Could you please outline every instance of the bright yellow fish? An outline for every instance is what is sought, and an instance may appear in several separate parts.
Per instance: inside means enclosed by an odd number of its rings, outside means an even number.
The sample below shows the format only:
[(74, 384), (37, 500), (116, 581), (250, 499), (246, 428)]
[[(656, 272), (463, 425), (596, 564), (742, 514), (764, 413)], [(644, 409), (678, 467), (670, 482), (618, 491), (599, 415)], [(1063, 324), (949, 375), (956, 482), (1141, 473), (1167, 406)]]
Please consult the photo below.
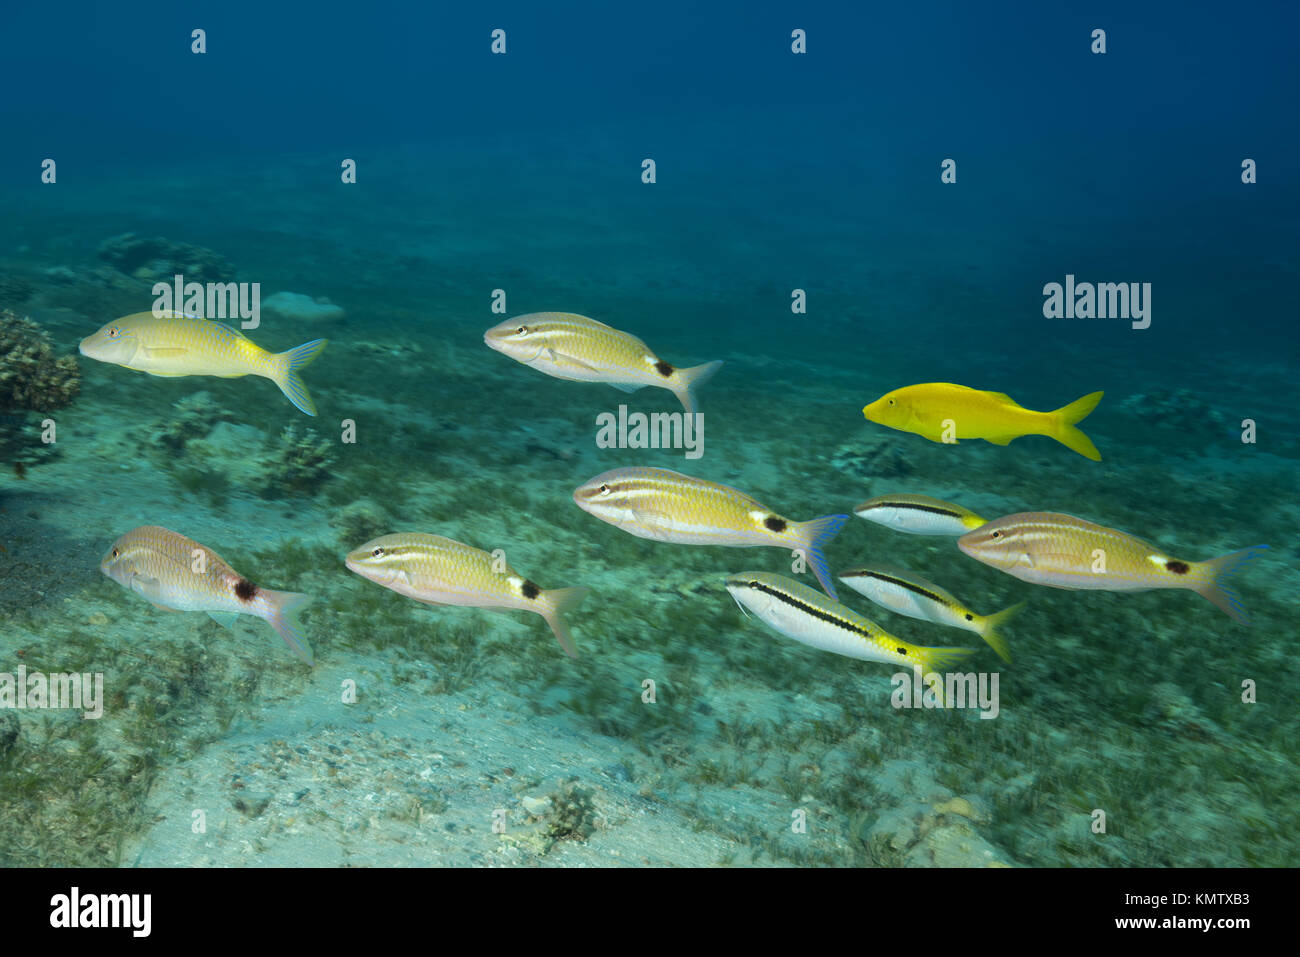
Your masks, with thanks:
[(936, 442), (952, 444), (961, 439), (981, 439), (1002, 446), (1023, 435), (1046, 435), (1091, 460), (1100, 461), (1102, 457), (1092, 441), (1075, 425), (1092, 412), (1104, 394), (1100, 391), (1089, 394), (1055, 411), (1043, 412), (1025, 409), (1004, 393), (978, 390), (950, 383), (929, 383), (905, 387), (888, 393), (863, 408), (863, 414), (870, 421), (898, 430), (916, 434)]
[(80, 352), (90, 358), (163, 377), (206, 375), (228, 378), (256, 375), (271, 379), (295, 406), (308, 415), (316, 415), (316, 407), (298, 372), (318, 356), (328, 342), (324, 339), (317, 339), (283, 353), (272, 353), (254, 344), (240, 332), (221, 323), (171, 312), (156, 316), (150, 311), (125, 316), (110, 323), (80, 342)]

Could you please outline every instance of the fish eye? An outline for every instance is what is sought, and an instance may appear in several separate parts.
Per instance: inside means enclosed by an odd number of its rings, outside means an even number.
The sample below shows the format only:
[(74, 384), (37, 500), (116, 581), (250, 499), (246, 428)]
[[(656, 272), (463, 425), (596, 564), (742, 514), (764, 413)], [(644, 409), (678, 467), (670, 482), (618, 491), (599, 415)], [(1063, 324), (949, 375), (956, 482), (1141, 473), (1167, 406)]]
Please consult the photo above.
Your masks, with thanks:
[(609, 493), (611, 488), (606, 484), (602, 484), (599, 489), (600, 493), (604, 495)]
[(120, 330), (116, 327), (111, 327), (107, 332), (107, 334), (110, 339), (114, 339), (118, 338), (120, 334)]
[(516, 334), (521, 335), (525, 335), (528, 331), (528, 327), (525, 325), (521, 325), (516, 329)]
[(996, 530), (991, 533), (991, 537), (995, 539), (1001, 537), (1001, 532)]
[(118, 558), (120, 553), (118, 548), (113, 548), (111, 554), (113, 558)]
[(896, 405), (895, 400), (891, 398), (891, 399), (888, 400), (888, 404), (891, 406)]
[(372, 550), (372, 556), (377, 558), (382, 557), (385, 553), (384, 547), (377, 547)]

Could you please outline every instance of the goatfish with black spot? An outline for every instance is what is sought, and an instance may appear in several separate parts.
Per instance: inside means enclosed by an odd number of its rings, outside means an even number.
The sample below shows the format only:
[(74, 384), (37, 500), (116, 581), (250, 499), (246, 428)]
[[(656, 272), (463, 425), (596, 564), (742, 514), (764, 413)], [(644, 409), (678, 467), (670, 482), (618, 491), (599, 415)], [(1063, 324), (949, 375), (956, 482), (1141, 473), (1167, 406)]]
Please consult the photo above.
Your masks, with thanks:
[(522, 610), (538, 614), (547, 622), (566, 654), (577, 658), (576, 648), (564, 615), (578, 605), (589, 593), (588, 588), (578, 587), (545, 590), (513, 569), (502, 557), (442, 536), (412, 532), (383, 535), (351, 551), (345, 558), (346, 567), (363, 578), (426, 604), (476, 607), (491, 610)]
[(959, 505), (922, 495), (904, 493), (874, 497), (855, 507), (854, 513), (864, 519), (891, 529), (917, 535), (960, 536), (984, 524), (986, 519)]
[(297, 611), (310, 600), (308, 595), (264, 589), (236, 571), (213, 550), (181, 534), (160, 526), (141, 526), (117, 538), (99, 565), (102, 573), (164, 611), (202, 611), (227, 628), (233, 625), (239, 614), (249, 614), (266, 620), (297, 656), (310, 666), (314, 656), (297, 620)]
[(966, 555), (1024, 581), (1056, 588), (1076, 590), (1143, 591), (1157, 589), (1189, 589), (1206, 598), (1239, 623), (1249, 624), (1249, 617), (1230, 582), (1249, 562), (1263, 554), (1268, 545), (1258, 545), (1202, 562), (1179, 560), (1151, 544), (1126, 533), (1062, 513), (1032, 512), (1011, 515), (991, 521), (958, 540), (958, 547)]
[(829, 596), (837, 596), (822, 548), (841, 530), (849, 515), (830, 515), (802, 522), (788, 519), (735, 488), (665, 469), (650, 467), (626, 467), (603, 472), (574, 490), (574, 500), (582, 510), (637, 537), (670, 543), (738, 547), (775, 546), (799, 552)]
[(914, 433), (937, 443), (955, 444), (962, 439), (982, 439), (996, 445), (1006, 445), (1016, 438), (1027, 435), (1046, 435), (1091, 460), (1100, 461), (1102, 456), (1089, 438), (1075, 426), (1092, 412), (1105, 393), (1098, 390), (1050, 413), (1025, 409), (1005, 393), (979, 390), (950, 383), (927, 383), (902, 388), (889, 392), (863, 408), (864, 418), (896, 430)]
[(325, 339), (313, 340), (283, 353), (272, 353), (255, 344), (239, 331), (223, 324), (177, 312), (141, 312), (117, 319), (81, 341), (80, 353), (90, 358), (161, 377), (180, 377), (198, 375), (232, 378), (254, 375), (270, 379), (298, 409), (309, 415), (316, 416), (316, 407), (299, 372), (317, 357), (327, 344)]
[(646, 386), (664, 388), (676, 395), (687, 413), (695, 413), (697, 406), (696, 391), (720, 369), (722, 361), (715, 361), (688, 368), (679, 368), (662, 359), (637, 337), (585, 316), (556, 312), (524, 314), (486, 330), (484, 341), (489, 347), (547, 375), (566, 380), (605, 383), (630, 393)]
[(851, 609), (808, 586), (778, 574), (753, 571), (733, 574), (726, 578), (726, 587), (739, 606), (782, 635), (809, 646), (851, 658), (921, 668), (923, 673), (944, 672), (974, 652), (968, 648), (919, 646), (903, 641)]
[(1023, 602), (991, 615), (980, 615), (933, 582), (904, 570), (882, 565), (857, 567), (838, 574), (840, 580), (881, 607), (912, 618), (972, 632), (982, 637), (1005, 662), (1011, 662), (1009, 647), (1005, 638), (999, 631), (1000, 627), (1024, 608)]

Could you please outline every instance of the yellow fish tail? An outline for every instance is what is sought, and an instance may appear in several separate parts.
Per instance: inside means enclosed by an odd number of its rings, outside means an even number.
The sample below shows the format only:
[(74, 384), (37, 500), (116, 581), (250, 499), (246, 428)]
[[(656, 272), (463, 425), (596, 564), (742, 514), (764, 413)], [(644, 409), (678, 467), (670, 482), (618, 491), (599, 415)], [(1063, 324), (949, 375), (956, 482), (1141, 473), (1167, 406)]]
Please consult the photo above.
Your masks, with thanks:
[(1052, 421), (1050, 436), (1074, 451), (1094, 461), (1101, 461), (1101, 455), (1091, 440), (1075, 426), (1093, 411), (1105, 393), (1098, 391), (1085, 396), (1049, 414)]
[(1239, 623), (1249, 625), (1250, 618), (1234, 588), (1229, 584), (1230, 580), (1242, 571), (1247, 563), (1260, 555), (1267, 549), (1268, 545), (1259, 545), (1225, 555), (1199, 564), (1204, 573), (1204, 578), (1199, 584), (1191, 585), (1195, 591), (1213, 603)]
[(577, 650), (563, 614), (577, 607), (590, 593), (590, 589), (583, 587), (572, 587), (544, 591), (540, 597), (547, 610), (544, 614), (545, 619), (565, 652), (570, 657), (577, 658)]
[(944, 688), (946, 673), (953, 670), (959, 663), (974, 653), (973, 649), (957, 647), (924, 647), (912, 646), (911, 650), (915, 656), (914, 664), (921, 668), (923, 678), (934, 672), (938, 677), (938, 682), (932, 688), (940, 704), (947, 704)]
[(830, 571), (823, 551), (825, 546), (843, 527), (849, 519), (848, 515), (837, 514), (825, 516), (805, 522), (790, 522), (790, 530), (797, 539), (805, 559), (824, 591), (833, 599), (838, 600)]
[(999, 631), (1000, 627), (1023, 610), (1026, 603), (1022, 602), (988, 616), (984, 620), (981, 635), (987, 643), (999, 656), (1006, 664), (1011, 662), (1009, 646), (1005, 638)]
[(300, 375), (299, 371), (315, 359), (329, 342), (325, 339), (316, 339), (286, 352), (274, 355), (271, 378), (277, 384), (288, 399), (301, 411), (314, 417), (317, 413), (315, 405)]
[(697, 401), (696, 390), (712, 378), (723, 365), (723, 361), (714, 361), (702, 365), (677, 370), (677, 377), (680, 382), (680, 386), (672, 390), (682, 404), (687, 414), (693, 414), (697, 409)]

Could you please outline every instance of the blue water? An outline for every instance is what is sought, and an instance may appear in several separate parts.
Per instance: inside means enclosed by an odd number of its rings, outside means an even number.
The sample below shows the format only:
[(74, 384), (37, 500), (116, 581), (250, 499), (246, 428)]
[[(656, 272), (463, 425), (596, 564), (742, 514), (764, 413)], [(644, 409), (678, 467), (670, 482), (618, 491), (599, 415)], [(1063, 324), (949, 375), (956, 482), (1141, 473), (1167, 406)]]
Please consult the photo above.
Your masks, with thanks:
[[(230, 744), (234, 724), (275, 721), (260, 692), (230, 689), (236, 661), (271, 676), (277, 702), (300, 702), (356, 661), (393, 658), (448, 694), (529, 691), (527, 712), (597, 749), (607, 735), (630, 753), (627, 787), (660, 811), (700, 822), (731, 849), (654, 863), (955, 863), (924, 843), (936, 828), (970, 828), (1008, 864), (1295, 864), (1295, 668), (1289, 656), (1295, 609), (1295, 301), (1300, 178), (1295, 6), (1264, 3), (1236, 16), (1211, 3), (1136, 3), (1063, 10), (1044, 4), (608, 4), (328, 5), (291, 13), (264, 3), (11, 5), (0, 20), (0, 306), (36, 320), (60, 355), (112, 318), (150, 308), (149, 277), (114, 275), (97, 250), (123, 232), (205, 247), (231, 262), (230, 279), (332, 300), (347, 316), (315, 325), (268, 318), (253, 339), (276, 352), (324, 335), (332, 344), (304, 376), (322, 412), (309, 421), (260, 379), (157, 379), (80, 358), (81, 392), (61, 413), (61, 452), (39, 457), (4, 446), (25, 468), (0, 479), (0, 560), (9, 562), (0, 673), (24, 661), (117, 674), (119, 710), (89, 729), (27, 713), (0, 775), (30, 775), (46, 721), (89, 746), (116, 720), (140, 738), (157, 779)], [(1265, 541), (1274, 547), (1242, 585), (1256, 622), (1248, 633), (1191, 593), (1073, 594), (1013, 582), (938, 544), (853, 522), (830, 553), (833, 567), (887, 560), (927, 574), (984, 611), (1028, 600), (1003, 677), (1003, 719), (965, 722), (888, 710), (887, 669), (805, 649), (743, 618), (717, 583), (761, 554), (643, 543), (583, 515), (569, 501), (578, 483), (617, 465), (660, 465), (729, 484), (800, 517), (839, 512), (883, 492), (941, 493), (982, 512), (1068, 511), (1199, 559)], [(623, 393), (545, 377), (483, 347), (494, 289), (506, 290), (508, 315), (570, 310), (634, 333), (677, 365), (728, 362), (701, 396), (709, 427), (706, 455), (596, 448), (593, 416), (618, 408), (675, 410), (667, 392)], [(341, 568), (359, 532), (426, 531), (489, 548), (508, 540), (535, 576), (596, 591), (573, 621), (584, 658), (570, 664), (533, 627), (479, 611), (420, 613)], [(317, 675), (301, 670), (259, 622), (240, 625), (246, 648), (199, 616), (162, 615), (98, 574), (97, 561), (116, 536), (139, 524), (166, 524), (218, 550), (251, 577), (316, 594)], [(863, 421), (860, 407), (892, 388), (937, 380), (1008, 393), (1030, 409), (1053, 409), (1096, 389), (1108, 396), (1083, 426), (1104, 454), (1093, 464), (1044, 438), (940, 447)], [(149, 797), (125, 771), (115, 779), (124, 815), (91, 825), (67, 806), (25, 853), (30, 861), (112, 863), (145, 832)], [(1044, 285), (1077, 281), (1151, 283), (1152, 323), (1043, 317)], [(759, 810), (719, 825), (710, 811), (728, 788), (759, 806), (816, 803), (825, 829), (809, 843), (770, 834)], [(76, 763), (10, 792), (7, 820), (25, 826), (40, 795), (57, 803), (91, 772)], [(314, 429), (332, 450), (303, 472), (275, 473), (284, 428)], [(962, 638), (840, 596), (857, 610), (923, 644)], [(669, 672), (668, 718), (639, 712), (640, 676)], [(166, 712), (145, 716), (125, 688), (171, 686)], [(479, 702), (503, 749), (538, 737), (526, 720), (502, 730)], [(209, 682), (183, 687), (198, 625)], [(1110, 806), (1117, 834), (1093, 834), (1079, 816)], [(483, 863), (493, 844), (481, 833), (457, 863)], [(199, 742), (176, 743), (187, 720), (216, 727)], [(343, 419), (360, 422), (360, 446), (336, 442)], [(1239, 702), (1245, 679), (1269, 686), (1257, 705)], [(815, 750), (838, 754), (806, 772), (793, 757)], [(539, 790), (566, 770), (540, 756)], [(977, 812), (936, 811), (951, 797), (969, 797)], [(77, 857), (54, 846), (69, 834), (91, 849)], [(792, 29), (806, 30), (807, 54), (791, 53)], [(206, 30), (207, 53), (190, 52), (193, 28)], [(506, 30), (506, 55), (491, 53), (493, 28)], [(1107, 31), (1104, 56), (1089, 51), (1094, 28)], [(1258, 443), (1241, 443), (1242, 420), (1257, 422)], [(45, 158), (57, 161), (57, 184), (40, 182)], [(344, 159), (356, 160), (357, 183), (339, 181)], [(878, 835), (914, 828), (896, 850)], [(1244, 159), (1256, 161), (1258, 182), (1242, 183)]]

